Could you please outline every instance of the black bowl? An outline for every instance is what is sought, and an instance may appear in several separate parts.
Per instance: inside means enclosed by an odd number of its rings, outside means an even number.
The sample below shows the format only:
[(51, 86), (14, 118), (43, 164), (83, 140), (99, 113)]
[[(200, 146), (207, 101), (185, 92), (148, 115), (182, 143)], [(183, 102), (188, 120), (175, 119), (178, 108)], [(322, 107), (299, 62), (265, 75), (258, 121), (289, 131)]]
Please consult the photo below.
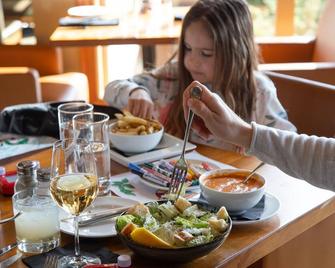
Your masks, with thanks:
[[(148, 247), (137, 243), (125, 236), (121, 234), (117, 231), (118, 236), (124, 245), (131, 249), (135, 254), (148, 258), (162, 261), (173, 262), (187, 262), (206, 255), (220, 246), (221, 246), (230, 233), (232, 226), (232, 221), (229, 217), (228, 223), (228, 227), (224, 233), (217, 237), (212, 241), (208, 243), (202, 245), (191, 247), (182, 248), (166, 249)], [(209, 205), (201, 202), (197, 202), (191, 201), (192, 204), (196, 204), (200, 207), (213, 212), (217, 212), (218, 208)], [(163, 201), (158, 201), (158, 203), (163, 203), (167, 201), (161, 200)]]

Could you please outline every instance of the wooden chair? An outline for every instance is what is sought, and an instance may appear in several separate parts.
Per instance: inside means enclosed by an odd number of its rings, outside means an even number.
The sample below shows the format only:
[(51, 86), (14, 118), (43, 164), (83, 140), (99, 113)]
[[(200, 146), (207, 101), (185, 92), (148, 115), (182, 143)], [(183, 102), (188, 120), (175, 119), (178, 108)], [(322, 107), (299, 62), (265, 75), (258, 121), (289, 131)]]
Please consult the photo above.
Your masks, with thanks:
[(59, 48), (44, 46), (0, 46), (0, 72), (1, 76), (0, 81), (0, 109), (6, 106), (16, 104), (33, 102), (50, 101), (88, 100), (88, 81), (85, 74), (76, 72), (63, 73), (62, 56)]
[(332, 137), (335, 135), (335, 118), (334, 114), (335, 94), (335, 86), (319, 82), (306, 79), (273, 72), (264, 72), (274, 83), (277, 89), (277, 94), (280, 101), (286, 110), (290, 121), (297, 127), (299, 133), (303, 133), (313, 135)]
[(334, 32), (335, 20), (335, 0), (327, 0), (325, 4), (324, 9), (320, 17), (315, 38), (305, 37), (282, 37), (260, 38), (258, 41), (261, 59), (264, 63), (259, 66), (260, 70), (269, 71), (273, 71), (318, 81), (325, 83), (335, 84), (335, 36)]

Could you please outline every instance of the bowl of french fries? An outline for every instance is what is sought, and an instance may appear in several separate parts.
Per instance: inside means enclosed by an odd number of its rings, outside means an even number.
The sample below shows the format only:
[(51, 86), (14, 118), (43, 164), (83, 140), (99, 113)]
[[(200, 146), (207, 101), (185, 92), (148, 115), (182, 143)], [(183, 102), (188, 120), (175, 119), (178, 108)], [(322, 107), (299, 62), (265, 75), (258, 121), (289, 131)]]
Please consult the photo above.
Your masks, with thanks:
[(123, 114), (119, 113), (115, 114), (117, 120), (113, 122), (109, 125), (109, 138), (112, 146), (121, 151), (127, 153), (142, 153), (151, 150), (156, 147), (159, 143), (162, 137), (164, 132), (164, 128), (161, 123), (155, 120), (151, 119), (144, 119), (133, 115), (127, 111), (123, 111)]

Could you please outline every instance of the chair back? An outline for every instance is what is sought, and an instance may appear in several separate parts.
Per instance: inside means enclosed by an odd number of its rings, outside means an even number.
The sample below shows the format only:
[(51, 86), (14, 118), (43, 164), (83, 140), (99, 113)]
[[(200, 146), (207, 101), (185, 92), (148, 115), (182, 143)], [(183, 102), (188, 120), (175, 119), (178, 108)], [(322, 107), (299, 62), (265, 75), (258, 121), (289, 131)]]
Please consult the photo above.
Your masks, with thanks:
[(318, 62), (324, 62), (326, 61), (331, 62), (335, 62), (335, 34), (334, 30), (335, 24), (335, 0), (327, 0), (324, 6), (324, 9), (320, 17), (318, 24), (318, 29), (316, 35), (316, 41), (314, 49), (313, 57), (313, 61)]
[(40, 76), (50, 75), (63, 73), (63, 67), (62, 56), (60, 48), (50, 47), (46, 46), (32, 45), (4, 45), (0, 47), (0, 67), (27, 67), (36, 69), (39, 72)]
[(277, 89), (277, 94), (280, 101), (286, 110), (287, 111), (289, 120), (297, 127), (299, 133), (303, 133), (313, 135), (331, 137), (335, 136), (335, 118), (334, 114), (335, 94), (335, 86), (301, 78), (273, 72), (264, 72), (274, 83)]
[(25, 103), (33, 103), (42, 101), (40, 82), (38, 81), (39, 77), (38, 71), (33, 69), (24, 67), (0, 67), (0, 110), (8, 106), (13, 105)]

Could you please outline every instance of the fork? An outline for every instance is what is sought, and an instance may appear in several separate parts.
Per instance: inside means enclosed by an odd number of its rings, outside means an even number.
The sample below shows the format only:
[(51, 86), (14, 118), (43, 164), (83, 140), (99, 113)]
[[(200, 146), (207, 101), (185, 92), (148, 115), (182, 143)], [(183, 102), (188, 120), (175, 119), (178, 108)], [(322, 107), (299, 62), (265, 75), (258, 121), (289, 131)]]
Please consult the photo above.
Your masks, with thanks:
[[(185, 159), (185, 150), (187, 142), (189, 137), (190, 129), (193, 120), (194, 114), (193, 112), (190, 108), (188, 111), (188, 117), (184, 136), (183, 145), (182, 151), (179, 159), (176, 163), (172, 172), (170, 184), (168, 192), (168, 200), (171, 200), (171, 196), (176, 196), (173, 200), (177, 200), (179, 197), (184, 185), (187, 173), (188, 167), (187, 163)], [(201, 88), (200, 88), (196, 86), (191, 90), (191, 97), (194, 98), (200, 99), (201, 97)]]
[(46, 268), (57, 268), (58, 261), (59, 257), (58, 255), (47, 255), (47, 257), (44, 263), (43, 267)]

